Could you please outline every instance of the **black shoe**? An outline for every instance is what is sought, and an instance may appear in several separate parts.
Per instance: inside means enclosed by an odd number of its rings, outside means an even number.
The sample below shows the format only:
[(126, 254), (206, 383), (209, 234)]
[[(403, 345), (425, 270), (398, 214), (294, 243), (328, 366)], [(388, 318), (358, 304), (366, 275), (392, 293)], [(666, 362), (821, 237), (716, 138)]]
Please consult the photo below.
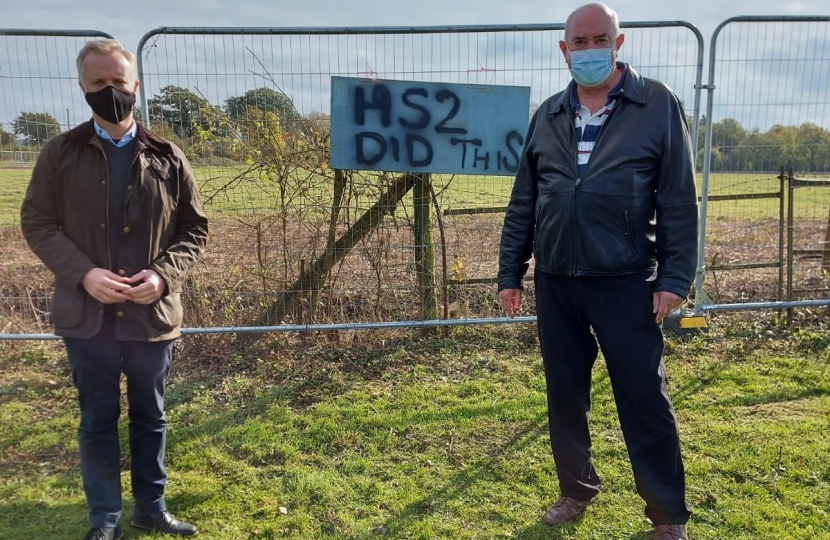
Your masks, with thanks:
[(90, 529), (84, 538), (84, 540), (120, 540), (123, 536), (122, 526), (118, 525), (115, 527), (94, 527)]
[(192, 536), (198, 533), (195, 526), (181, 521), (168, 512), (164, 511), (159, 513), (143, 515), (133, 515), (130, 522), (132, 526), (142, 529), (182, 536)]

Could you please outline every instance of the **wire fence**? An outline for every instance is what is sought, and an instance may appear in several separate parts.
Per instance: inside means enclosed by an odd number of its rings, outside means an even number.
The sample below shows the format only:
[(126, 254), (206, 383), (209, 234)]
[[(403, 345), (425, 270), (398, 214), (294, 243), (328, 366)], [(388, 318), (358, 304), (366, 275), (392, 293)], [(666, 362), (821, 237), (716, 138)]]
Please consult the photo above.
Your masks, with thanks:
[[(390, 80), (530, 87), (531, 109), (567, 85), (570, 77), (559, 48), (564, 26), (552, 25), (397, 28), (312, 29), (161, 29), (145, 36), (139, 48), (143, 94), (142, 104), (151, 127), (174, 125), (174, 132), (199, 166), (216, 240), (193, 281), (216, 284), (218, 276), (205, 276), (206, 272), (227, 267), (212, 260), (233, 261), (236, 268), (217, 291), (210, 291), (210, 306), (230, 305), (220, 296), (232, 290), (235, 303), (214, 322), (226, 327), (284, 324), (368, 323), (436, 319), (489, 319), (501, 315), (494, 288), (502, 214), (513, 182), (510, 176), (435, 175), (412, 179), (411, 191), (381, 210), (382, 218), (348, 247), (332, 246), (328, 240), (347, 238), (385, 195), (407, 185), (407, 175), (351, 173), (344, 176), (340, 212), (332, 228), (332, 190), (337, 192), (335, 173), (321, 168), (327, 161), (325, 141), (296, 135), (317, 130), (330, 114), (330, 79), (335, 76)], [(286, 97), (291, 104), (277, 110), (302, 126), (286, 142), (289, 149), (257, 148), (244, 171), (239, 171), (239, 160), (216, 140), (203, 145), (187, 126), (211, 127), (204, 113), (189, 121), (165, 114), (165, 103), (183, 99), (202, 111), (219, 106), (228, 117), (253, 98), (257, 109), (267, 109), (268, 95)], [(660, 22), (625, 25), (628, 42), (634, 44), (623, 56), (646, 75), (667, 81), (679, 91), (693, 117), (697, 116), (696, 86), (701, 72), (702, 41), (693, 26)], [(327, 253), (337, 262), (318, 277), (308, 274)], [(244, 119), (231, 118), (235, 133), (245, 130)], [(303, 192), (309, 186), (308, 195), (290, 200), (290, 193)], [(321, 152), (299, 152), (298, 144)], [(243, 176), (228, 190), (228, 179)], [(264, 153), (272, 159), (258, 161)], [(258, 279), (249, 279), (252, 268)]]
[[(137, 52), (142, 93), (138, 114), (144, 123), (182, 147), (193, 162), (212, 223), (209, 250), (185, 287), (187, 333), (446, 325), (504, 321), (496, 301), (495, 283), (501, 222), (512, 184), (511, 176), (390, 173), (330, 170), (328, 158), (331, 77), (530, 87), (531, 104), (528, 117), (543, 100), (564, 88), (571, 79), (559, 49), (563, 24), (397, 28), (162, 28), (146, 33)], [(701, 169), (701, 257), (695, 289), (695, 310), (705, 311), (731, 305), (804, 298), (825, 300), (821, 256), (829, 205), (820, 180), (830, 167), (822, 157), (828, 125), (826, 19), (726, 21), (712, 39), (709, 85), (703, 86), (703, 39), (693, 25), (677, 21), (622, 24), (626, 38), (620, 57), (644, 75), (664, 81), (676, 91), (686, 107)], [(38, 50), (13, 60), (0, 58), (0, 121), (10, 133), (24, 111), (64, 117), (62, 128), (80, 123), (87, 113), (77, 91), (73, 57), (84, 39), (73, 36), (7, 35), (0, 31), (0, 38), (19, 41), (5, 50)], [(18, 233), (17, 214), (28, 171), (21, 151), (38, 151), (29, 140), (27, 148), (2, 148), (0, 178), (9, 195), (0, 207), (0, 234), (4, 253), (0, 275), (0, 338), (47, 336), (50, 276), (28, 251)], [(51, 78), (60, 83), (39, 102), (25, 101), (21, 87)], [(62, 67), (51, 71), (36, 66), (43, 55)], [(700, 115), (701, 91), (710, 93), (706, 115)], [(789, 260), (793, 269), (792, 287), (786, 284)], [(812, 160), (801, 169), (806, 147)], [(24, 135), (17, 134), (12, 143), (23, 144)], [(809, 176), (809, 184), (789, 189)]]
[(723, 22), (714, 33), (710, 50), (708, 95), (704, 132), (703, 196), (699, 268), (695, 291), (697, 312), (760, 308), (830, 305), (830, 256), (826, 255), (830, 236), (830, 181), (830, 17), (737, 17)]

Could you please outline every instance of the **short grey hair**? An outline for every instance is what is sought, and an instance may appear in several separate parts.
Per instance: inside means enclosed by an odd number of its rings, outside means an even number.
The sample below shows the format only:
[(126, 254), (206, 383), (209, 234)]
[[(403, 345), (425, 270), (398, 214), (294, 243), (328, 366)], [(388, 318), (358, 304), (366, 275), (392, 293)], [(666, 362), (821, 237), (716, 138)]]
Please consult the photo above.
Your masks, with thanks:
[(105, 55), (115, 53), (121, 54), (130, 62), (130, 73), (133, 77), (133, 81), (137, 79), (137, 62), (134, 54), (126, 50), (118, 40), (112, 39), (100, 39), (87, 42), (78, 53), (76, 64), (79, 82), (83, 84), (83, 70), (82, 65), (85, 58), (91, 53), (95, 53)]
[(614, 32), (612, 39), (616, 39), (620, 33), (620, 29), (619, 18), (616, 12), (606, 4), (599, 2), (582, 5), (573, 11), (568, 17), (565, 24), (565, 30), (564, 39), (567, 41), (572, 23), (575, 16), (585, 9), (590, 8), (598, 9), (604, 12), (611, 21)]

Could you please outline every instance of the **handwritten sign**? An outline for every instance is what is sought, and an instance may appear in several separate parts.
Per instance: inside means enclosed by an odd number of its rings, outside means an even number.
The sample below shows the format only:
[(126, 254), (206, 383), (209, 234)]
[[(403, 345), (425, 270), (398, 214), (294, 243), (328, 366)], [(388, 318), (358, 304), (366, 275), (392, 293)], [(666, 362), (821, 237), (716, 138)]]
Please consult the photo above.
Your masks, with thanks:
[(516, 172), (528, 122), (530, 89), (526, 87), (415, 82), (332, 77), (331, 136), (331, 166), (340, 169), (496, 175), (511, 175)]

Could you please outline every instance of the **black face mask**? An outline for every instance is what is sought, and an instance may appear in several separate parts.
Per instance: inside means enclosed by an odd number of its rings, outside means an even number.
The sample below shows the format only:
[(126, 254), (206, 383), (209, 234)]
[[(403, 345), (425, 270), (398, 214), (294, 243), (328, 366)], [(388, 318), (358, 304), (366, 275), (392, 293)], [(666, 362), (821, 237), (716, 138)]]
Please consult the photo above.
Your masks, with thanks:
[(95, 113), (104, 120), (111, 123), (116, 124), (128, 117), (134, 106), (136, 99), (135, 93), (129, 92), (125, 92), (111, 86), (108, 86), (96, 92), (89, 92), (85, 93), (85, 99)]

